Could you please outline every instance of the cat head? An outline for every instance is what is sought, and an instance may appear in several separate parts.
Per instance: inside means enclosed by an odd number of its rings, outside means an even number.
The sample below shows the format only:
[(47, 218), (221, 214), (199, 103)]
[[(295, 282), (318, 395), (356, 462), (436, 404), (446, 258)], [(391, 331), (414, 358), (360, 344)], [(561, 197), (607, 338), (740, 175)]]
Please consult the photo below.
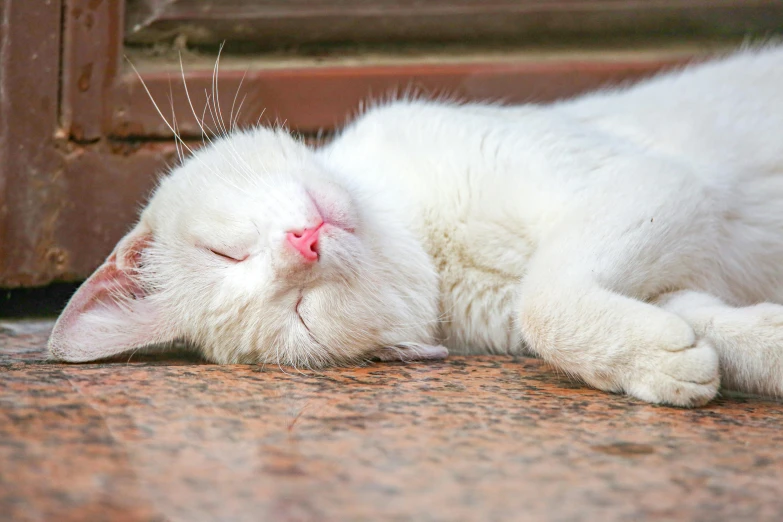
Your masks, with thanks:
[(77, 291), (56, 323), (48, 347), (53, 358), (74, 362), (94, 360), (144, 347), (183, 340), (200, 350), (207, 359), (221, 363), (271, 363), (305, 367), (358, 363), (372, 358), (389, 359), (444, 358), (446, 349), (434, 345), (437, 314), (437, 279), (430, 259), (388, 205), (375, 204), (380, 196), (363, 191), (360, 185), (337, 179), (314, 150), (281, 130), (261, 129), (232, 134), (198, 150), (161, 181), (135, 227), (119, 242), (110, 256)]

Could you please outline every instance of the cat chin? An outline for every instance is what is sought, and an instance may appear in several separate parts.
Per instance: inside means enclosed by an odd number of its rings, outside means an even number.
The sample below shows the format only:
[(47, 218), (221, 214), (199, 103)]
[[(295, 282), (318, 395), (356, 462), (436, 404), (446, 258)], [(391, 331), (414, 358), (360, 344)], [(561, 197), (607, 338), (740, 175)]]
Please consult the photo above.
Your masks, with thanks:
[(447, 348), (441, 345), (436, 345), (417, 343), (396, 343), (398, 344), (384, 347), (372, 353), (373, 359), (385, 362), (397, 361), (403, 362), (442, 360), (448, 356), (448, 352)]
[(421, 361), (436, 361), (446, 359), (449, 354), (447, 348), (438, 344), (429, 344), (417, 342), (402, 342), (396, 344), (366, 351), (360, 351), (352, 356), (335, 357), (327, 359), (316, 357), (309, 358), (305, 357), (298, 361), (281, 360), (276, 356), (262, 355), (251, 353), (229, 355), (222, 351), (213, 351), (207, 352), (195, 348), (207, 361), (218, 364), (264, 364), (281, 365), (294, 368), (318, 369), (332, 367), (345, 367), (356, 366), (374, 362), (394, 362), (409, 363)]

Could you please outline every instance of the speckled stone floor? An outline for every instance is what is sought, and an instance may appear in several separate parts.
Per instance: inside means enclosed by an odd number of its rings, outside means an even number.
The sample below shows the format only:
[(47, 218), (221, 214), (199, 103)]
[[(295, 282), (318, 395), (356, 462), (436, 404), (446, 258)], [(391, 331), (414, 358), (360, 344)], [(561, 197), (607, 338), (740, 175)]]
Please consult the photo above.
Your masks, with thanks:
[(380, 364), (360, 369), (339, 369), (317, 373), (248, 366), (206, 365), (185, 354), (127, 359), (109, 363), (74, 365), (48, 364), (42, 351), (52, 322), (44, 321), (0, 322), (0, 520), (123, 520), (239, 521), (314, 520), (675, 520), (732, 521), (783, 520), (783, 402), (740, 396), (723, 397), (703, 409), (687, 410), (659, 407), (582, 388), (557, 375), (539, 361), (506, 357), (456, 357), (434, 364)]

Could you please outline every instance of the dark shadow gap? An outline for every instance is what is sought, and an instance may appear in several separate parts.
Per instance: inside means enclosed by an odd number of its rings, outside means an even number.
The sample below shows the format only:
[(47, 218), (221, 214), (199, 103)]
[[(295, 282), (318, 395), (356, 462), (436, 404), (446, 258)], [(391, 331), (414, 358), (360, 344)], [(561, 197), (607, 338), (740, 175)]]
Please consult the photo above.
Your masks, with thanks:
[(0, 288), (0, 318), (30, 318), (57, 317), (81, 283), (54, 283), (48, 286), (33, 288)]

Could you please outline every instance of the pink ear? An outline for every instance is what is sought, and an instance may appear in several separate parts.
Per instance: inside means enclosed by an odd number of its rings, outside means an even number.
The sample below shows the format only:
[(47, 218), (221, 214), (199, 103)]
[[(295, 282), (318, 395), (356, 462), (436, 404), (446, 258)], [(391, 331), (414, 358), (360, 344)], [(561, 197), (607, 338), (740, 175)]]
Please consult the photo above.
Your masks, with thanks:
[(100, 359), (134, 349), (171, 340), (164, 336), (160, 318), (155, 305), (137, 281), (137, 270), (143, 251), (152, 241), (152, 234), (147, 226), (141, 223), (121, 240), (107, 259), (78, 290), (71, 299), (55, 325), (49, 341), (49, 353), (56, 359), (72, 362), (81, 362)]

